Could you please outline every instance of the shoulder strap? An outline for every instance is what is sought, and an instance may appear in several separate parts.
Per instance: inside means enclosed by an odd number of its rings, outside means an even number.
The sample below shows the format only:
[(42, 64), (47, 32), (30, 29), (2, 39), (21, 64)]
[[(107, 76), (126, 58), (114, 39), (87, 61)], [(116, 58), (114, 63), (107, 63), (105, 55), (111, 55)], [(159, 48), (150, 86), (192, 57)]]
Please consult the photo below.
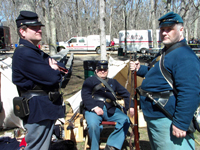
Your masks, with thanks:
[(177, 43), (176, 43), (173, 45), (168, 49), (163, 52), (165, 52), (165, 56), (166, 55), (172, 51), (180, 47), (186, 46), (189, 47), (187, 44), (188, 43), (183, 42), (179, 42)]
[(164, 48), (160, 51), (159, 51), (155, 57), (156, 58), (157, 56), (157, 59), (155, 59), (151, 62), (149, 66), (151, 68), (157, 61), (158, 63), (158, 59), (159, 61), (162, 53), (163, 55), (164, 51), (166, 56), (169, 52), (170, 52), (179, 47), (186, 46), (190, 47), (184, 42), (179, 42), (173, 45), (168, 49), (166, 51), (166, 48)]
[[(104, 85), (105, 84), (101, 83), (97, 85), (93, 88), (92, 95), (97, 91), (103, 87)], [(109, 79), (106, 79), (106, 81), (107, 83)]]
[[(157, 54), (154, 58), (154, 60), (150, 63), (149, 67), (152, 68), (156, 62), (159, 62), (157, 61), (161, 58), (160, 57), (162, 51), (158, 51), (160, 52), (158, 53)], [(156, 59), (155, 60), (155, 58), (156, 58)]]
[(174, 86), (173, 86), (174, 84), (172, 74), (170, 73), (169, 72), (165, 67), (164, 64), (164, 59), (165, 55), (166, 55), (177, 48), (184, 46), (189, 46), (184, 42), (180, 42), (175, 44), (165, 51), (163, 51), (163, 55), (162, 53), (159, 65), (161, 72), (163, 76), (168, 83), (172, 88), (175, 94), (177, 95), (178, 93)]
[(97, 79), (101, 81), (111, 92), (115, 98), (116, 99), (117, 99), (116, 96), (115, 92), (113, 90), (107, 82), (101, 78), (96, 75)]

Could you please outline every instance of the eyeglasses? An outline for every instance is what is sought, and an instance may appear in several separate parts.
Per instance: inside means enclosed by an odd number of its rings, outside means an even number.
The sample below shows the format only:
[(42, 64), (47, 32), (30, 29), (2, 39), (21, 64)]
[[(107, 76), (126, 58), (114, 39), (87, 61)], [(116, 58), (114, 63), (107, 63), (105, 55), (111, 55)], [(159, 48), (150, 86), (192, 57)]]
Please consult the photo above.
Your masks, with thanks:
[(109, 70), (107, 69), (97, 69), (97, 71), (102, 71), (107, 72)]

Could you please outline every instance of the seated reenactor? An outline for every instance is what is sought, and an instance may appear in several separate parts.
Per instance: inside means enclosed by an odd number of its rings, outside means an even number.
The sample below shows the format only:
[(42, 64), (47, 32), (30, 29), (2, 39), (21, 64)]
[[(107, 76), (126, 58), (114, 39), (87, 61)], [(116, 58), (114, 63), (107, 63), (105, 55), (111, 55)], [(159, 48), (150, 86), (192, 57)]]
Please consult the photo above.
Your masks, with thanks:
[[(125, 102), (125, 107), (127, 111), (129, 107), (129, 101), (130, 93), (121, 85), (115, 79), (111, 79), (107, 78), (108, 72), (108, 62), (104, 60), (98, 62), (96, 68), (95, 72), (95, 76), (87, 78), (84, 83), (82, 89), (82, 98), (84, 106), (84, 110), (85, 110), (84, 114), (87, 122), (89, 135), (91, 142), (91, 150), (99, 150), (99, 145), (100, 133), (102, 129), (100, 124), (103, 120), (116, 122), (115, 130), (112, 132), (108, 138), (107, 143), (105, 150), (110, 150), (121, 149), (130, 124), (130, 121), (127, 115), (120, 110), (116, 102), (116, 98), (115, 93), (117, 93), (124, 98)], [(134, 114), (133, 102), (131, 100), (130, 116), (132, 117)]]

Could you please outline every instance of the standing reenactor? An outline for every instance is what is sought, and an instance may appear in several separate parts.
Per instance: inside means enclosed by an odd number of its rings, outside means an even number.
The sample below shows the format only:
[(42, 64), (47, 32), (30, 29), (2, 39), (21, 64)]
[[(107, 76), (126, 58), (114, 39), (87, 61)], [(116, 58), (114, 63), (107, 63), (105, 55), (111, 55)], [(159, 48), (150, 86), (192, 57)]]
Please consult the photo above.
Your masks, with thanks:
[[(183, 35), (184, 30), (182, 18), (177, 14), (173, 12), (169, 12), (163, 16), (159, 20), (160, 32), (160, 36), (162, 41), (165, 46), (162, 50), (153, 61), (149, 67), (147, 66), (140, 65), (140, 62), (131, 62), (130, 70), (138, 70), (137, 73), (138, 76), (144, 77), (141, 87), (140, 92), (141, 95), (140, 100), (141, 105), (147, 125), (149, 138), (151, 145), (152, 150), (195, 150), (195, 145), (194, 141), (187, 133), (189, 127), (195, 111), (199, 105), (200, 101), (200, 64), (199, 59), (192, 50), (186, 43), (186, 41)], [(165, 115), (152, 99), (156, 100), (156, 102), (159, 102), (172, 117), (172, 120)], [(167, 78), (166, 74), (170, 75)]]
[[(59, 91), (59, 84), (62, 80), (62, 76), (57, 62), (37, 47), (42, 38), (42, 32), (41, 27), (45, 25), (38, 21), (38, 16), (36, 13), (28, 11), (21, 11), (16, 21), (17, 26), (18, 30), (17, 30), (20, 37), (19, 43), (19, 47), (15, 51), (13, 56), (12, 69), (13, 73), (12, 78), (13, 83), (16, 85), (19, 92), (19, 95), (25, 97), (28, 104), (28, 109), (26, 114), (20, 114), (23, 120), (24, 126), (27, 130), (25, 138), (27, 145), (25, 150), (48, 150), (50, 144), (53, 131), (54, 124), (56, 119), (65, 117), (65, 111), (62, 105), (62, 97)], [(63, 65), (64, 68), (64, 64), (60, 63), (59, 65)]]

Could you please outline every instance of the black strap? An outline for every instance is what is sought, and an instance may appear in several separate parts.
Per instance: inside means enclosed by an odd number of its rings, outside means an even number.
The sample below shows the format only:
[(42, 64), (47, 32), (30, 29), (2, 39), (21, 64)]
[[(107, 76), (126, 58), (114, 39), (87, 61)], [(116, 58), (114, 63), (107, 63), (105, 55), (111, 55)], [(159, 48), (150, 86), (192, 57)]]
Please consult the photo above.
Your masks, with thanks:
[(162, 57), (160, 55), (164, 53), (165, 53), (166, 56), (169, 52), (170, 52), (179, 47), (186, 46), (190, 47), (184, 42), (179, 42), (177, 43), (176, 43), (173, 45), (168, 49), (167, 50), (165, 46), (161, 51), (160, 49), (159, 53), (154, 57), (156, 58), (157, 56), (157, 59), (155, 59), (151, 62), (149, 66), (150, 66), (150, 69), (155, 63), (159, 62), (157, 61), (161, 59), (158, 57)]
[(157, 59), (155, 59), (150, 63), (149, 67), (152, 68), (153, 67), (155, 63), (157, 63), (160, 56), (162, 52), (162, 50), (154, 57), (156, 58), (157, 56)]
[(186, 46), (189, 47), (187, 44), (188, 43), (183, 42), (180, 42), (176, 43), (169, 48), (170, 49), (165, 49), (164, 47), (163, 52), (165, 52), (165, 56), (166, 55), (172, 51), (180, 47)]
[(114, 97), (115, 99), (116, 100), (112, 101), (115, 106), (121, 109), (121, 111), (125, 113), (124, 108), (123, 110), (123, 106), (122, 106), (116, 101), (117, 99), (116, 95), (112, 88), (110, 86), (106, 81), (107, 80), (103, 80), (103, 79), (99, 77), (95, 74), (95, 75), (97, 78), (99, 80), (108, 88)]
[(160, 63), (159, 67), (160, 67), (161, 72), (165, 79), (169, 84), (172, 88), (175, 94), (177, 95), (178, 93), (174, 86), (173, 86), (174, 84), (173, 77), (171, 73), (169, 73), (169, 71), (165, 68), (164, 63), (164, 58), (167, 54), (176, 49), (180, 47), (186, 46), (190, 47), (184, 42), (180, 42), (178, 43), (177, 43), (173, 45), (168, 49), (163, 48), (165, 49), (163, 49), (163, 54), (161, 56)]
[(109, 89), (115, 98), (116, 99), (117, 99), (116, 96), (115, 92), (113, 90), (110, 86), (106, 81), (107, 80), (104, 80), (96, 75), (95, 75), (97, 78), (99, 80)]
[[(101, 83), (97, 85), (93, 88), (92, 95), (97, 91), (102, 88), (104, 84), (102, 83)], [(107, 77), (106, 81), (107, 83), (109, 79)]]

